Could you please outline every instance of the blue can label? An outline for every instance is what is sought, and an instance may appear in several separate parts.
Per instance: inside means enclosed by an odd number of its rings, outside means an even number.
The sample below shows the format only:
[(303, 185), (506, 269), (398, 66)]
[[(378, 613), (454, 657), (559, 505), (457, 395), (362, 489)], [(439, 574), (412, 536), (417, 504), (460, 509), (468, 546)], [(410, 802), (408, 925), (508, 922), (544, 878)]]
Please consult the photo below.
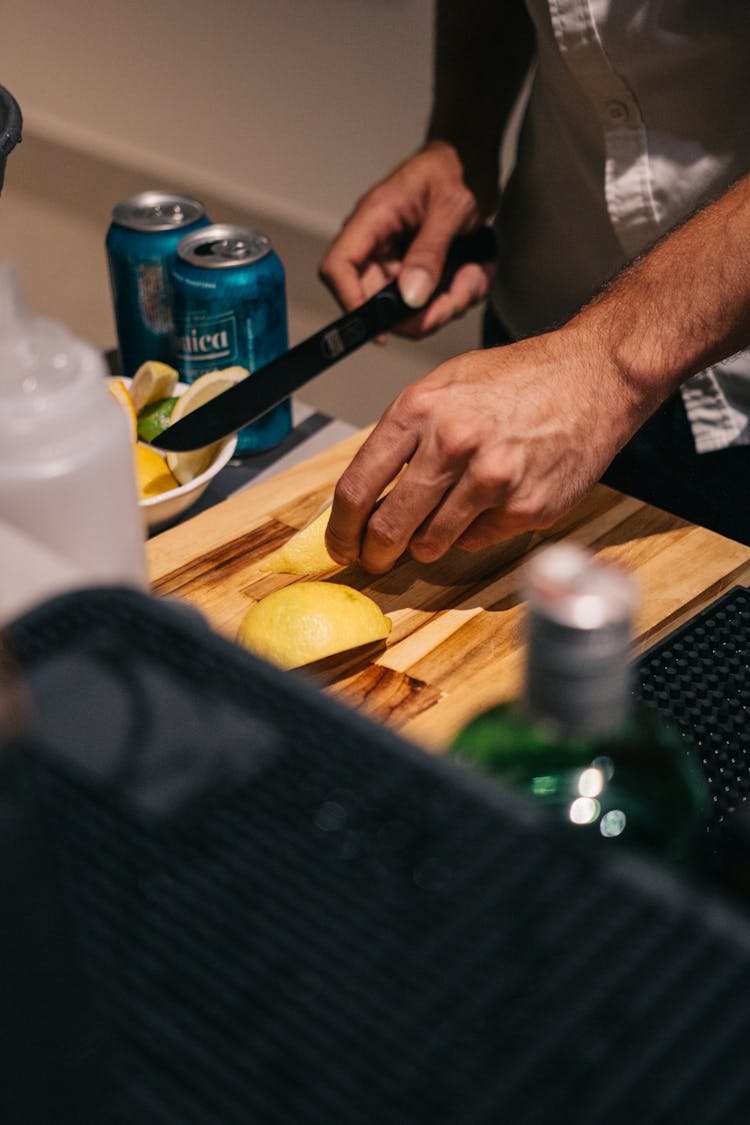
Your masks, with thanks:
[(141, 262), (137, 267), (137, 286), (142, 318), (147, 329), (156, 334), (167, 336), (171, 328), (172, 318), (164, 263), (160, 260)]
[(212, 367), (228, 366), (239, 360), (238, 351), (238, 332), (236, 316), (232, 313), (225, 313), (220, 315), (195, 318), (192, 322), (179, 325), (186, 334), (176, 336), (175, 357), (178, 367), (188, 374), (196, 367), (207, 370)]

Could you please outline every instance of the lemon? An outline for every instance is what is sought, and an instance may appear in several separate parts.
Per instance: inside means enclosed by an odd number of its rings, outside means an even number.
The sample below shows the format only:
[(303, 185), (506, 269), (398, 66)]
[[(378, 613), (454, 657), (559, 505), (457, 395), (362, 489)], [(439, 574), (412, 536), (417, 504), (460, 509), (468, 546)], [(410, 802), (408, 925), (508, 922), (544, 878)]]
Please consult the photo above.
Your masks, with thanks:
[(140, 497), (143, 499), (159, 495), (164, 492), (178, 487), (179, 483), (171, 472), (164, 457), (149, 445), (138, 444), (135, 448), (136, 471)]
[[(248, 374), (245, 368), (233, 367), (222, 370), (210, 371), (199, 377), (191, 384), (178, 399), (170, 418), (170, 423), (174, 423), (187, 414), (237, 383)], [(168, 452), (167, 457), (167, 464), (174, 475), (181, 484), (187, 483), (205, 471), (212, 462), (222, 443), (218, 442), (198, 449), (182, 453)]]
[(128, 423), (133, 443), (137, 442), (137, 420), (136, 411), (130, 394), (126, 385), (122, 379), (117, 377), (109, 377), (106, 381), (107, 390), (122, 408), (128, 419)]
[(137, 420), (137, 430), (139, 439), (146, 442), (152, 442), (170, 423), (171, 415), (178, 398), (173, 396), (160, 399), (148, 404), (139, 412)]
[(248, 369), (237, 365), (221, 369), (220, 373), (227, 377), (231, 377), (236, 383), (249, 376), (250, 373)]
[(238, 642), (259, 656), (285, 669), (295, 668), (334, 654), (383, 639), (390, 633), (393, 624), (372, 599), (350, 586), (327, 582), (314, 581), (294, 584), (272, 592), (249, 609), (241, 621), (237, 636)]
[(325, 533), (332, 507), (329, 505), (305, 527), (296, 533), (281, 547), (266, 558), (260, 568), (263, 571), (301, 575), (318, 574), (334, 569), (338, 566), (328, 553), (325, 543)]
[(178, 372), (171, 366), (160, 361), (151, 360), (145, 362), (140, 366), (131, 380), (130, 393), (137, 415), (141, 412), (145, 406), (155, 401), (172, 395), (178, 380)]

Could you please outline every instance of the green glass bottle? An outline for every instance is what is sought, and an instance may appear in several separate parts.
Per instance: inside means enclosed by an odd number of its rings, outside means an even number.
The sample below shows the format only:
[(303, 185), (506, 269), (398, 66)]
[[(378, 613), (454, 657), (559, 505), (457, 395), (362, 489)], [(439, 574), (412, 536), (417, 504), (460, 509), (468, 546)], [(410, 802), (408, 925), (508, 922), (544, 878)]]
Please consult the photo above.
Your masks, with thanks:
[(637, 590), (631, 575), (574, 544), (560, 543), (539, 551), (530, 561), (526, 574), (526, 672), (523, 699), (494, 707), (477, 717), (457, 736), (450, 753), (485, 770), (526, 797), (546, 807), (551, 815), (602, 843), (620, 839), (695, 874), (704, 872), (711, 852), (712, 796), (700, 762), (690, 748), (652, 712), (634, 704), (631, 689), (630, 645)]

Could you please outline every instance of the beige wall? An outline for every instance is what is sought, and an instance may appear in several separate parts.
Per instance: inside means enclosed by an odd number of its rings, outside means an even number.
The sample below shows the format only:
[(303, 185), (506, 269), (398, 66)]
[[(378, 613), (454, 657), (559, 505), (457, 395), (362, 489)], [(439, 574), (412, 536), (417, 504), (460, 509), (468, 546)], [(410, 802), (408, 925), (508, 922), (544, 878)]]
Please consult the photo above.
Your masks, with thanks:
[(326, 235), (332, 232), (358, 193), (419, 141), (429, 102), (431, 27), (431, 0), (101, 0), (23, 0), (3, 7), (1, 82), (14, 92), (34, 133), (186, 183)]
[[(189, 191), (205, 200), (214, 219), (252, 223), (269, 232), (287, 268), (292, 341), (299, 339), (331, 320), (338, 310), (317, 279), (317, 265), (328, 240), (358, 195), (420, 141), (429, 105), (432, 8), (430, 0), (183, 0), (133, 0), (92, 4), (87, 0), (23, 0), (4, 9), (0, 55), (0, 82), (13, 91), (25, 115), (24, 143), (10, 158), (0, 210), (0, 256), (16, 259), (31, 306), (104, 347), (115, 341), (103, 244), (112, 204), (126, 195), (154, 186)], [(402, 385), (477, 340), (476, 314), (466, 322), (416, 346), (393, 339), (385, 349), (369, 346), (311, 384), (304, 395), (315, 405), (362, 425), (376, 417)]]

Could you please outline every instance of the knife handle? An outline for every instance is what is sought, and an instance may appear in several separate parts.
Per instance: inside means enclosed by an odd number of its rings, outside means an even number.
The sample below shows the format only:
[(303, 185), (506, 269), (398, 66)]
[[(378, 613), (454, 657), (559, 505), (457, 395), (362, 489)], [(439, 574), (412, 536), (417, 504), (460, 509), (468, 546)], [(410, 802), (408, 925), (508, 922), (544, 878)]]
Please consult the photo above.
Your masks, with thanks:
[[(495, 261), (496, 249), (494, 235), (491, 227), (485, 226), (470, 234), (459, 236), (452, 242), (447, 253), (445, 265), (437, 286), (429, 300), (448, 289), (455, 274), (461, 266), (470, 263), (482, 264)], [(382, 320), (382, 330), (390, 328), (419, 311), (406, 303), (401, 295), (397, 278), (377, 293), (372, 299), (380, 313)]]
[[(419, 311), (404, 302), (396, 278), (357, 309), (341, 318), (321, 334), (321, 349), (323, 358), (329, 362), (334, 362), (348, 354), (362, 344), (388, 330)], [(495, 238), (491, 227), (486, 226), (466, 235), (458, 236), (449, 247), (443, 272), (433, 296), (448, 289), (454, 275), (462, 265), (473, 262), (480, 263), (494, 262), (496, 254)]]

